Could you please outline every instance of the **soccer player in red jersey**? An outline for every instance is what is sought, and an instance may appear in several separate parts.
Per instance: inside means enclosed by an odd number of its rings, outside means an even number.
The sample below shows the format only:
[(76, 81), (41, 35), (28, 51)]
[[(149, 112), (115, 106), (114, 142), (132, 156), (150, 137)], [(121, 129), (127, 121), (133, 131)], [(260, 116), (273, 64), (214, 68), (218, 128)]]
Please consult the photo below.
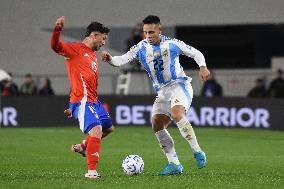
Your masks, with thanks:
[(98, 67), (96, 54), (93, 52), (100, 49), (104, 45), (110, 30), (102, 24), (97, 22), (92, 22), (87, 28), (85, 39), (80, 43), (66, 43), (60, 40), (61, 31), (63, 30), (65, 18), (61, 15), (56, 21), (51, 40), (51, 47), (56, 53), (65, 57), (66, 59), (66, 66), (71, 88), (69, 109), (66, 113), (73, 117), (79, 123), (81, 131), (88, 135), (79, 146), (71, 146), (75, 148), (79, 147), (79, 153), (86, 154), (88, 166), (88, 171), (85, 175), (85, 177), (95, 179), (99, 178), (100, 176), (96, 170), (99, 160), (101, 137), (114, 130), (113, 129), (112, 120), (100, 101), (99, 102), (97, 94), (98, 78)]

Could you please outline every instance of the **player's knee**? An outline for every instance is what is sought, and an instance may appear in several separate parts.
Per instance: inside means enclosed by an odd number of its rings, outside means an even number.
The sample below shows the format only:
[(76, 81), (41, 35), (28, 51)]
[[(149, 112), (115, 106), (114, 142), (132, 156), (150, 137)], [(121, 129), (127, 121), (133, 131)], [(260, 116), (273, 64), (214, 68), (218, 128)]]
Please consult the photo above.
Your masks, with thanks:
[(166, 126), (159, 124), (152, 124), (152, 128), (155, 133), (164, 129), (165, 127), (166, 129)]
[(152, 128), (155, 133), (166, 128), (167, 128), (168, 124), (170, 120), (168, 117), (161, 116), (157, 116), (155, 114), (152, 118)]
[(185, 113), (185, 109), (184, 107), (180, 105), (178, 105), (174, 106), (171, 110), (171, 116), (172, 120), (176, 123), (180, 121), (183, 117)]
[(183, 117), (183, 114), (179, 113), (172, 113), (171, 116), (174, 122), (176, 123), (180, 121)]
[(91, 137), (102, 138), (102, 133), (103, 135), (102, 128), (100, 125), (96, 125), (98, 126), (93, 127), (88, 133)]
[(167, 124), (166, 124), (161, 121), (157, 119), (153, 119), (152, 122), (152, 128), (155, 133), (164, 129), (167, 128)]

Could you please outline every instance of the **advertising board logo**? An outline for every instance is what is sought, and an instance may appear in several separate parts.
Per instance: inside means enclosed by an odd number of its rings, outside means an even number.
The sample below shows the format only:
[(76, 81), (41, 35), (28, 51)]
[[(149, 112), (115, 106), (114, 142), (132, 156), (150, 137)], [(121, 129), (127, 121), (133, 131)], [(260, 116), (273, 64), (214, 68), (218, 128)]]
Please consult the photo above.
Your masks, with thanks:
[(189, 112), (187, 116), (191, 123), (197, 126), (218, 126), (233, 127), (238, 126), (246, 128), (250, 127), (261, 128), (269, 128), (270, 126), (269, 120), (270, 114), (268, 110), (264, 108), (256, 108), (254, 109), (246, 107), (241, 108), (229, 107), (201, 107), (198, 113), (195, 108), (190, 108)]
[(17, 110), (13, 107), (3, 107), (1, 111), (0, 112), (0, 122), (1, 126), (7, 127), (8, 126), (18, 126), (17, 117)]
[[(244, 107), (240, 108), (232, 107), (207, 107), (205, 106), (198, 109), (191, 107), (187, 115), (187, 117), (191, 123), (195, 126), (230, 127), (256, 128), (269, 128), (270, 124), (269, 120), (270, 118), (270, 114), (268, 110), (264, 108), (254, 108)], [(129, 125), (151, 125), (151, 119), (152, 105), (131, 105), (133, 106), (125, 105), (117, 105), (115, 111), (116, 124)]]

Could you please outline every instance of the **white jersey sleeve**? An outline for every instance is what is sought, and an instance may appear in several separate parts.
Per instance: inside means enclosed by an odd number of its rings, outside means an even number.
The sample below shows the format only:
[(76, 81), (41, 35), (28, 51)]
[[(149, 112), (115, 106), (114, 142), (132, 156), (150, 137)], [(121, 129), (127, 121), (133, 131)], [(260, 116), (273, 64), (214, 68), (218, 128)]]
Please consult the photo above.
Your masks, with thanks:
[(177, 40), (175, 38), (174, 42), (181, 50), (183, 54), (194, 59), (195, 61), (199, 66), (199, 67), (204, 66), (206, 67), (206, 64), (204, 56), (201, 52), (193, 47), (186, 44), (183, 41)]
[(139, 50), (139, 45), (140, 44), (136, 45), (130, 48), (130, 50), (126, 53), (120, 56), (116, 56), (112, 57), (112, 59), (110, 63), (111, 65), (116, 66), (118, 67), (131, 62), (132, 60), (137, 58), (137, 53)]

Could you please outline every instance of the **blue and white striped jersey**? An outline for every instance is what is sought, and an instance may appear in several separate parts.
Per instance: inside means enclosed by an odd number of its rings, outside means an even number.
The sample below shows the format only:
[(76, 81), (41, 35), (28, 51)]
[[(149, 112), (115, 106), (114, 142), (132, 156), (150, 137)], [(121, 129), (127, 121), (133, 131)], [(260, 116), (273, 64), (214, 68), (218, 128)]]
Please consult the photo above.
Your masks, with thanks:
[(179, 55), (183, 54), (194, 59), (199, 66), (206, 66), (204, 57), (201, 52), (179, 40), (160, 35), (160, 44), (152, 45), (148, 43), (146, 39), (141, 41), (136, 45), (130, 48), (130, 50), (125, 54), (121, 56), (114, 56), (111, 61), (113, 65), (122, 65), (132, 61), (134, 59), (138, 59), (142, 66), (147, 72), (151, 80), (156, 91), (165, 86), (177, 81), (191, 80), (191, 77), (186, 76), (181, 65), (179, 61)]

